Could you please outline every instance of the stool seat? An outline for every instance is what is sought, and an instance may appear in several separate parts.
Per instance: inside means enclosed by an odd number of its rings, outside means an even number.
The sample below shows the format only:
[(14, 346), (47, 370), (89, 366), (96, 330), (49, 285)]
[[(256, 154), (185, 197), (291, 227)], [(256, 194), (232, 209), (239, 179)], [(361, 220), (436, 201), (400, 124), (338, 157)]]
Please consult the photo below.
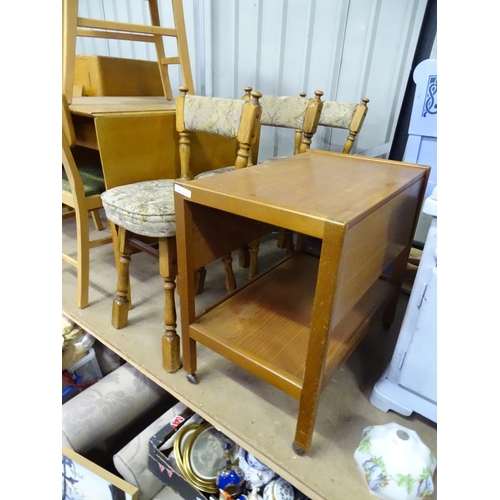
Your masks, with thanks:
[(115, 187), (104, 192), (101, 197), (107, 218), (120, 227), (139, 235), (153, 237), (166, 237), (175, 236), (176, 232), (174, 198), (173, 185), (175, 181), (171, 179), (146, 181)]

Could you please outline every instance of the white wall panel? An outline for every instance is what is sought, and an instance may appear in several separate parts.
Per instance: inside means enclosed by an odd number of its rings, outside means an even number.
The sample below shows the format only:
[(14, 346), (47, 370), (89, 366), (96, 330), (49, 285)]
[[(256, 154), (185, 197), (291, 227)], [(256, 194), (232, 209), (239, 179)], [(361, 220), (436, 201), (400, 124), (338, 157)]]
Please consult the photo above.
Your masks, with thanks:
[(237, 69), (238, 49), (236, 44), (238, 40), (237, 29), (239, 25), (238, 14), (240, 2), (228, 2), (224, 0), (215, 0), (212, 2), (205, 2), (205, 4), (210, 6), (212, 17), (211, 34), (212, 32), (212, 66), (213, 70), (211, 75), (206, 76), (211, 79), (213, 95), (223, 97), (231, 97), (235, 96), (235, 86), (234, 82), (238, 74)]
[[(425, 0), (186, 0), (184, 6), (187, 35), (196, 94), (240, 98), (246, 85), (266, 94), (296, 95), (303, 91), (312, 97), (314, 90), (323, 90), (325, 100), (360, 102), (362, 97), (370, 98), (369, 111), (364, 125), (352, 152), (359, 152), (391, 142), (394, 133), (426, 5)], [(147, 0), (80, 0), (80, 16), (97, 17), (133, 22), (149, 22)], [(152, 44), (78, 39), (77, 52), (155, 60)], [(290, 153), (293, 141), (289, 131), (262, 130), (260, 159)], [(320, 129), (313, 140), (313, 147), (340, 151), (346, 136), (344, 131)], [(170, 0), (158, 0), (163, 25), (173, 25)], [(171, 75), (173, 91), (180, 85), (180, 71), (174, 70)], [(176, 46), (166, 38), (167, 56), (177, 55)]]
[[(109, 55), (109, 45), (107, 40), (92, 38), (82, 38), (78, 37), (76, 49), (77, 53), (83, 54), (104, 55)], [(81, 17), (101, 19), (105, 19), (104, 14), (104, 9), (102, 0), (79, 0), (78, 7), (78, 15)]]

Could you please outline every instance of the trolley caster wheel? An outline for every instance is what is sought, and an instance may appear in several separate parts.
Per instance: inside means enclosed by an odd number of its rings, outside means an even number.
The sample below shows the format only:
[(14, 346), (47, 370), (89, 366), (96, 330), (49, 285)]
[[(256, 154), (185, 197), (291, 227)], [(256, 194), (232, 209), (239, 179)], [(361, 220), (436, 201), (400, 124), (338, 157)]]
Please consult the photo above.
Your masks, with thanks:
[(305, 450), (304, 450), (298, 446), (294, 443), (292, 445), (293, 450), (297, 455), (302, 456), (305, 454)]
[(198, 384), (198, 380), (196, 374), (194, 373), (190, 374), (187, 374), (187, 380), (191, 383), (195, 385)]

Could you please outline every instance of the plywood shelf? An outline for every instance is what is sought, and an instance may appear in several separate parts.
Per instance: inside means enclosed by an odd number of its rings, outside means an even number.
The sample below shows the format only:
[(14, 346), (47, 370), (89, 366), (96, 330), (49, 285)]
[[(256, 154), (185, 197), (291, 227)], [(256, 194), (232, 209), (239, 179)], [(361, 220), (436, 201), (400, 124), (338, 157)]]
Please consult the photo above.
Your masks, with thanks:
[[(306, 254), (296, 254), (257, 279), (251, 284), (200, 316), (190, 326), (190, 337), (258, 375), (263, 370), (268, 371), (269, 382), (298, 399), (300, 395), (308, 346), (319, 259)], [(386, 281), (378, 280), (332, 332), (325, 369), (330, 374), (352, 352), (353, 338), (364, 333), (372, 316), (378, 312), (394, 292), (394, 286)]]
[[(417, 211), (426, 173), (423, 168), (382, 161), (374, 172), (371, 160), (336, 155), (342, 164), (336, 180), (328, 158), (309, 163), (312, 157), (306, 154), (286, 162), (235, 171), (232, 180), (215, 189), (218, 175), (204, 179), (186, 186), (193, 191), (187, 216), (196, 220), (185, 232), (182, 210), (178, 210), (178, 244), (183, 234), (196, 239), (196, 245), (184, 245), (196, 250), (200, 259), (180, 258), (176, 302), (181, 311), (178, 329), (194, 342), (203, 335), (207, 346), (198, 341), (196, 374), (200, 384), (190, 384), (183, 369), (171, 375), (162, 368), (161, 341), (163, 333), (164, 294), (156, 260), (144, 254), (133, 255), (131, 267), (132, 308), (127, 326), (119, 331), (111, 327), (111, 309), (116, 287), (116, 272), (112, 247), (98, 247), (92, 253), (90, 303), (83, 311), (76, 307), (76, 276), (73, 268), (63, 262), (63, 312), (183, 403), (261, 460), (313, 500), (368, 500), (372, 498), (352, 457), (367, 426), (395, 422), (415, 430), (435, 454), (437, 446), (436, 426), (417, 415), (407, 418), (375, 409), (369, 402), (370, 392), (390, 359), (405, 310), (405, 302), (400, 300), (393, 327), (386, 332), (376, 315), (397, 288), (396, 282), (378, 280), (381, 271), (401, 256), (412, 232), (407, 219)], [(214, 260), (252, 237), (260, 228), (247, 222), (252, 218), (262, 223), (287, 227), (323, 239), (320, 259), (298, 254), (224, 301), (225, 287), (222, 263)], [(281, 388), (280, 383), (292, 389), (288, 392), (301, 391), (303, 349), (311, 344), (320, 353), (322, 398), (316, 405), (314, 439), (306, 455), (298, 458), (291, 446), (300, 412), (300, 403)], [(186, 265), (206, 261), (207, 277), (203, 294), (186, 298), (186, 284), (195, 278)], [(284, 256), (273, 241), (261, 245), (262, 268), (268, 269)], [(235, 214), (230, 233), (220, 240), (213, 236), (216, 219), (225, 219), (222, 212)], [(273, 385), (246, 367), (244, 359), (254, 367), (260, 363), (278, 382)], [(289, 166), (297, 175), (294, 187), (282, 181), (289, 175)], [(238, 284), (246, 280), (246, 270), (235, 265)], [(312, 333), (317, 341), (325, 332), (330, 346), (309, 340)], [(328, 177), (330, 186), (346, 190), (336, 197), (325, 183)], [(359, 197), (351, 192), (352, 178), (357, 178)], [(183, 366), (187, 365), (190, 352), (182, 347)], [(336, 241), (348, 244), (342, 256)], [(241, 358), (239, 363), (232, 362), (229, 352)], [(218, 352), (207, 343), (219, 344)], [(258, 181), (264, 173), (269, 182)], [(64, 220), (66, 228), (73, 221)]]
[[(131, 280), (134, 306), (130, 313), (130, 324), (120, 331), (111, 327), (111, 307), (117, 283), (112, 246), (102, 246), (91, 251), (90, 304), (85, 310), (76, 308), (76, 274), (69, 264), (62, 262), (62, 312), (132, 365), (261, 460), (313, 500), (369, 500), (373, 498), (364, 484), (352, 456), (361, 439), (364, 427), (393, 421), (416, 430), (433, 452), (437, 454), (437, 432), (433, 424), (417, 415), (406, 418), (394, 413), (383, 413), (369, 403), (371, 389), (390, 359), (404, 313), (407, 297), (402, 295), (394, 325), (389, 331), (383, 330), (380, 321), (375, 321), (359, 347), (327, 383), (318, 412), (315, 440), (307, 456), (297, 457), (290, 447), (290, 437), (294, 431), (298, 404), (296, 400), (202, 345), (198, 347), (200, 385), (191, 385), (182, 370), (174, 374), (167, 373), (162, 369), (161, 351), (163, 291), (156, 260), (146, 255), (138, 254), (132, 257)], [(197, 308), (201, 311), (225, 295), (223, 268), (219, 261), (207, 266), (207, 280), (204, 292), (197, 297)], [(276, 240), (270, 240), (261, 245), (261, 264), (263, 269), (281, 259), (283, 252), (276, 249)], [(63, 247), (70, 253), (77, 251), (73, 219), (64, 219), (63, 224)], [(245, 283), (246, 270), (234, 266), (238, 283)], [(93, 236), (100, 234), (92, 227)]]
[[(311, 314), (314, 297), (318, 266), (318, 259), (307, 255), (297, 255), (281, 264), (197, 319), (190, 327), (193, 338), (222, 355), (245, 366), (252, 371), (252, 366), (257, 365), (262, 369), (269, 371), (269, 375), (277, 387), (288, 387), (287, 392), (297, 397), (301, 384), (311, 321)], [(297, 289), (297, 280), (301, 281)]]

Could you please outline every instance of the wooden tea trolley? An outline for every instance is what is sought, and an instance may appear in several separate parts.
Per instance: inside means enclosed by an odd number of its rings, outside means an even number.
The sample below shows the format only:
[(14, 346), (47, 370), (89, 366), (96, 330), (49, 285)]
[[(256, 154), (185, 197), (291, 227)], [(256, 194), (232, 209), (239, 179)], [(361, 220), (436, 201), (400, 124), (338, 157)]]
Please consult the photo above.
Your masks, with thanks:
[[(429, 174), (429, 167), (399, 162), (315, 151), (310, 152), (190, 182), (176, 182), (175, 187), (179, 270), (178, 283), (181, 304), (183, 367), (192, 382), (197, 383), (196, 342), (199, 342), (299, 400), (299, 411), (293, 448), (298, 455), (310, 450), (320, 392), (332, 373), (352, 352), (376, 316), (383, 311), (383, 322), (390, 324), (393, 318), (399, 292)], [(202, 311), (195, 311), (195, 270), (268, 233), (277, 226), (298, 233), (298, 242), (294, 253), (286, 256), (274, 267), (240, 286), (221, 300)], [(306, 235), (322, 240), (320, 257), (306, 252)]]

